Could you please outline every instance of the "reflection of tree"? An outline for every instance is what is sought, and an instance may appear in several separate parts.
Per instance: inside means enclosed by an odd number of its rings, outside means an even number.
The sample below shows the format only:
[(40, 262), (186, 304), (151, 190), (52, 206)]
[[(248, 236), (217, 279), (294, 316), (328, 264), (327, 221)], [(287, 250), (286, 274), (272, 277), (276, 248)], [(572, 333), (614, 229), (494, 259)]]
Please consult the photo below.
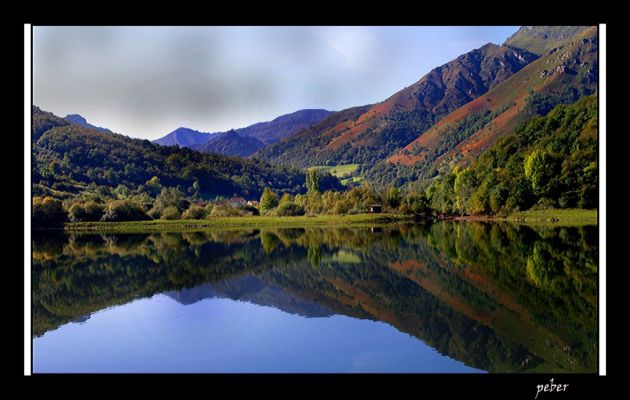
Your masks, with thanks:
[(449, 254), (449, 261), (456, 265), (466, 265), (471, 273), (478, 274), (509, 297), (537, 324), (555, 335), (556, 346), (565, 348), (566, 363), (574, 363), (568, 367), (574, 368), (580, 364), (589, 366), (587, 370), (592, 371), (596, 368), (597, 344), (597, 227), (591, 226), (576, 228), (544, 228), (535, 230), (529, 227), (506, 224), (447, 223), (433, 225), (428, 242), (441, 251)]
[[(539, 230), (509, 225), (447, 222), (426, 226), (390, 226), (374, 232), (366, 228), (327, 228), (211, 231), (179, 234), (34, 236), (33, 241), (33, 320), (35, 336), (97, 310), (161, 292), (195, 287), (206, 282), (215, 282), (247, 275), (255, 275), (341, 314), (384, 321), (427, 342), (439, 351), (475, 367), (495, 371), (593, 371), (596, 367), (596, 319), (597, 235), (589, 228), (570, 228)], [(534, 343), (527, 338), (533, 331), (540, 339)], [(336, 256), (350, 252), (354, 257)]]
[(551, 281), (559, 275), (559, 266), (549, 252), (546, 251), (539, 241), (534, 246), (533, 252), (527, 261), (527, 265), (526, 269), (528, 278), (538, 287), (550, 287)]
[(320, 265), (321, 259), (321, 247), (314, 245), (313, 246), (309, 246), (308, 251), (308, 256), (307, 254), (308, 259), (313, 267), (317, 267)]

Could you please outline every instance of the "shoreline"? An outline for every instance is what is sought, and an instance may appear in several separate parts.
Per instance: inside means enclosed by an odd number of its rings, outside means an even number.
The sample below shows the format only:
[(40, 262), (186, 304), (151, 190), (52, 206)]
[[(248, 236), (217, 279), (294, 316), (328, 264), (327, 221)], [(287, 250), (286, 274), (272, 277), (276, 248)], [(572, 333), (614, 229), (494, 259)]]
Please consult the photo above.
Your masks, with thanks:
[(446, 219), (462, 221), (499, 222), (508, 222), (521, 225), (569, 226), (598, 225), (598, 210), (572, 209), (550, 209), (548, 210), (531, 210), (514, 213), (507, 216), (475, 215), (455, 216)]
[(72, 232), (134, 232), (165, 231), (200, 230), (213, 228), (264, 227), (296, 227), (349, 225), (356, 226), (369, 226), (395, 223), (414, 222), (413, 216), (392, 214), (357, 214), (353, 215), (328, 215), (281, 217), (252, 216), (246, 217), (220, 217), (201, 220), (160, 220), (117, 222), (73, 222), (67, 223), (56, 229)]
[[(366, 213), (350, 215), (326, 215), (279, 217), (274, 216), (220, 217), (198, 220), (159, 220), (108, 222), (69, 222), (57, 227), (39, 227), (34, 229), (42, 231), (93, 232), (160, 232), (189, 231), (219, 228), (238, 228), (285, 227), (338, 226), (342, 225), (359, 226), (367, 226), (382, 225), (394, 223), (412, 223), (417, 222), (413, 216), (396, 214), (380, 213), (376, 214)], [(598, 221), (597, 210), (565, 209), (557, 210), (533, 210), (515, 213), (507, 216), (478, 215), (446, 216), (434, 221), (453, 221), (486, 222), (490, 223), (505, 222), (522, 225), (555, 227), (572, 226), (597, 225)]]

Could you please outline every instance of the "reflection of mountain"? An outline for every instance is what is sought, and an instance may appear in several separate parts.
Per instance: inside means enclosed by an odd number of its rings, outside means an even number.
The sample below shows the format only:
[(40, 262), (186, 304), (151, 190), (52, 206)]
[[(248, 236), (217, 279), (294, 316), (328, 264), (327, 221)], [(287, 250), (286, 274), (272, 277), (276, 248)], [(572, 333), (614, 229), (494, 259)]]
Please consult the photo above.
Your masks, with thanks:
[(242, 232), (236, 231), (140, 235), (73, 235), (69, 237), (33, 237), (33, 314), (34, 334), (39, 335), (64, 323), (103, 308), (167, 291), (170, 296), (185, 304), (213, 296), (244, 300), (307, 316), (339, 314), (382, 321), (422, 340), (442, 353), (480, 369), (506, 372), (595, 371), (597, 355), (597, 228), (560, 228), (535, 231), (526, 227), (472, 223), (439, 223), (431, 226), (386, 227), (379, 232), (359, 228), (287, 229)]
[(264, 306), (274, 307), (286, 312), (307, 317), (327, 317), (333, 314), (330, 310), (310, 300), (302, 298), (284, 290), (279, 286), (267, 283), (255, 276), (248, 275), (240, 277), (227, 279), (219, 282), (207, 283), (188, 289), (182, 289), (178, 291), (170, 291), (163, 293), (184, 305), (192, 304), (208, 298), (228, 298), (234, 300), (244, 301)]

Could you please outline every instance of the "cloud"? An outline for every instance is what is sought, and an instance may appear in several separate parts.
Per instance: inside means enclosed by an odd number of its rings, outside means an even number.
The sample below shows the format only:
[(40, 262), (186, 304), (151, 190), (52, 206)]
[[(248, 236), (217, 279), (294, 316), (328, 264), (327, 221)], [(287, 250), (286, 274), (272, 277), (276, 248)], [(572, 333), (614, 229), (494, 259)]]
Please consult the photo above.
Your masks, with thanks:
[(379, 46), (375, 39), (366, 29), (354, 27), (350, 28), (346, 27), (344, 28), (328, 28), (321, 32), (320, 36), (325, 40), (329, 47), (337, 53), (343, 61), (345, 65), (353, 69), (364, 70), (370, 67), (371, 62), (379, 55)]
[(207, 131), (226, 130), (273, 118), (303, 108), (325, 108), (335, 110), (381, 101), (441, 63), (486, 43), (489, 35), (476, 27), (469, 27), (461, 32), (457, 29), (422, 27), (99, 27), (38, 27), (34, 28), (34, 73), (33, 80), (34, 104), (60, 115), (79, 112), (92, 123), (121, 133), (153, 139), (181, 126)]

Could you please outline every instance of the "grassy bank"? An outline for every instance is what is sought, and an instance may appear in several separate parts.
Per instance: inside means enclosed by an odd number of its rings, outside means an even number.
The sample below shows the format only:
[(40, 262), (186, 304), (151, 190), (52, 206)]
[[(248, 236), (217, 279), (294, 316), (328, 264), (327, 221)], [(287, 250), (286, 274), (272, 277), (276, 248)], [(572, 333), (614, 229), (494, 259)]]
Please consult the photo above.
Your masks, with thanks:
[(356, 214), (354, 215), (327, 215), (284, 217), (262, 216), (236, 217), (220, 217), (201, 220), (161, 220), (118, 222), (82, 222), (66, 223), (63, 228), (68, 231), (94, 231), (121, 232), (174, 231), (195, 230), (210, 228), (233, 227), (301, 227), (314, 226), (353, 225), (371, 225), (406, 221), (410, 220), (410, 216), (391, 214)]
[(520, 224), (537, 225), (562, 226), (596, 225), (598, 221), (597, 218), (597, 210), (573, 209), (548, 209), (546, 210), (529, 210), (511, 214), (505, 217), (495, 216), (479, 216), (461, 217), (455, 219), (462, 220), (502, 221), (516, 222)]
[(511, 220), (517, 220), (520, 218), (524, 218), (524, 223), (541, 224), (566, 225), (594, 225), (598, 223), (597, 210), (571, 209), (553, 209), (551, 210), (531, 210), (515, 213), (507, 217)]

